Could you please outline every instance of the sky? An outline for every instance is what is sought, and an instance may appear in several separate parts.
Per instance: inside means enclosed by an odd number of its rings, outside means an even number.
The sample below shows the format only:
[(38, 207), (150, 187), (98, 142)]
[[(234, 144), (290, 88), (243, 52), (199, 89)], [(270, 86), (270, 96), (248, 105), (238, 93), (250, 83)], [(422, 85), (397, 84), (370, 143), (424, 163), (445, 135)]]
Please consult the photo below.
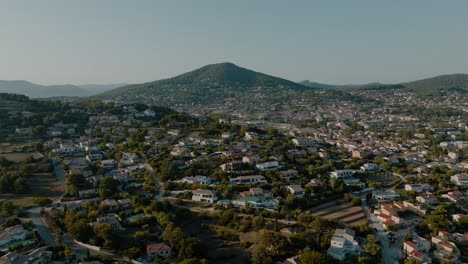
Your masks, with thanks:
[(372, 82), (394, 83), (453, 73), (468, 73), (468, 1), (402, 0), (381, 1), (375, 0), (326, 0), (322, 1), (306, 0), (238, 0), (234, 1), (208, 0), (165, 1), (151, 0), (40, 0), (0, 0), (0, 80), (28, 80), (39, 84), (138, 83), (172, 77), (208, 64), (223, 62), (232, 62), (242, 67), (296, 81), (306, 80), (335, 84), (354, 84)]

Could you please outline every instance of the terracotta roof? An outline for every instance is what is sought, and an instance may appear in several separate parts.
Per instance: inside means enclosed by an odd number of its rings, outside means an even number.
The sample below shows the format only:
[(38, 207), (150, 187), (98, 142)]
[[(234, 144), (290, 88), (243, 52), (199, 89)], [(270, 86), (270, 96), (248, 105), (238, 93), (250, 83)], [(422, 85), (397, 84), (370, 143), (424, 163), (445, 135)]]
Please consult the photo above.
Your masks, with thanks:
[(170, 247), (164, 243), (157, 243), (155, 244), (151, 244), (147, 245), (147, 252), (148, 254), (157, 253), (159, 252), (171, 250), (171, 247)]

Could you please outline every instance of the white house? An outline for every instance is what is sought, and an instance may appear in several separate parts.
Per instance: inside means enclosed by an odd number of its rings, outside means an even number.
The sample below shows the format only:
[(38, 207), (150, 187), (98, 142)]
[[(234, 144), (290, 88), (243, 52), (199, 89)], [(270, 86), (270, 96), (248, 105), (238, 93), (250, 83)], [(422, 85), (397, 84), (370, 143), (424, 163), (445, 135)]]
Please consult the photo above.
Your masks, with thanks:
[(212, 203), (216, 202), (217, 198), (216, 192), (212, 190), (204, 189), (197, 189), (192, 192), (192, 200), (201, 202), (205, 202)]
[(255, 165), (257, 166), (255, 167), (261, 171), (266, 171), (275, 170), (281, 168), (278, 161), (272, 161), (268, 162), (262, 163)]
[(228, 181), (231, 183), (240, 184), (252, 184), (267, 183), (267, 181), (265, 177), (261, 175), (250, 175), (248, 176), (240, 176), (232, 178)]
[(400, 197), (399, 194), (396, 193), (392, 191), (384, 190), (374, 190), (372, 193), (372, 198), (379, 201), (390, 201), (398, 199)]
[(201, 176), (202, 175), (198, 176), (192, 176), (184, 177), (182, 180), (182, 182), (189, 184), (193, 184), (208, 185), (212, 183), (211, 179), (206, 176)]
[(331, 240), (331, 245), (327, 251), (327, 255), (337, 260), (342, 261), (349, 255), (360, 255), (361, 249), (358, 244), (358, 241), (355, 240), (355, 231), (347, 228), (348, 229), (336, 229), (335, 233)]
[(356, 171), (354, 170), (335, 170), (337, 171), (333, 171), (330, 173), (330, 177), (339, 179), (342, 178), (352, 177)]
[(468, 173), (463, 173), (461, 174), (457, 174), (450, 177), (451, 182), (459, 186), (468, 186)]

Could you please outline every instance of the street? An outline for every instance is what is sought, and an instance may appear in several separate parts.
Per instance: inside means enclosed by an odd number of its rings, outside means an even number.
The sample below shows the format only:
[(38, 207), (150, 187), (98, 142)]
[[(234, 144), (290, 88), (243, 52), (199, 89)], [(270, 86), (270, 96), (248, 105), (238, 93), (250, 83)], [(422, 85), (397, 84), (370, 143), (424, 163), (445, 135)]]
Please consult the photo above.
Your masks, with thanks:
[(375, 215), (371, 213), (366, 199), (366, 194), (361, 197), (362, 202), (362, 206), (364, 210), (366, 215), (371, 221), (372, 228), (374, 229), (375, 236), (380, 242), (382, 246), (382, 259), (383, 263), (388, 264), (393, 264), (398, 263), (398, 258), (400, 257), (402, 248), (404, 233), (403, 235), (397, 234), (397, 241), (391, 245), (388, 236), (385, 232), (383, 227), (380, 222)]

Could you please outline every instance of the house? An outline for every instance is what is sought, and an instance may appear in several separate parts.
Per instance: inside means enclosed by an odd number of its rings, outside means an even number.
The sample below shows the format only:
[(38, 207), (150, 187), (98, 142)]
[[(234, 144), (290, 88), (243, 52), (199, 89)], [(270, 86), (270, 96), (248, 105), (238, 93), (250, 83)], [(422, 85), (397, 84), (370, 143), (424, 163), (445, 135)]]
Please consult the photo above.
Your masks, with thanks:
[(1, 257), (0, 258), (0, 263), (3, 264), (47, 264), (52, 263), (52, 252), (48, 251), (44, 248), (39, 248), (26, 255), (21, 254), (14, 252), (9, 252)]
[(440, 261), (446, 261), (451, 263), (455, 263), (459, 261), (460, 253), (460, 251), (455, 244), (447, 239), (447, 238), (439, 236), (435, 236), (431, 238), (432, 245), (433, 244), (436, 248), (436, 250), (434, 250), (433, 255), (434, 258), (439, 260)]
[(97, 217), (97, 221), (93, 223), (93, 225), (94, 227), (98, 225), (99, 224), (108, 224), (112, 227), (110, 228), (117, 230), (117, 229), (121, 229), (121, 227), (117, 217), (115, 214), (109, 214), (99, 217)]
[(392, 201), (397, 199), (401, 196), (400, 195), (391, 190), (374, 190), (372, 193), (372, 198), (378, 201)]
[(344, 180), (343, 178), (343, 183), (347, 186), (353, 186), (361, 189), (365, 187), (365, 183), (360, 181), (359, 179), (355, 178), (345, 178)]
[(238, 161), (232, 161), (232, 162), (221, 164), (223, 165), (220, 165), (221, 170), (229, 172), (241, 170), (242, 168), (242, 162)]
[(303, 188), (299, 185), (288, 185), (286, 188), (290, 194), (294, 194), (292, 195), (300, 197), (304, 196), (305, 192)]
[(260, 157), (258, 155), (254, 154), (248, 154), (242, 158), (242, 162), (244, 163), (248, 163), (254, 165), (255, 165), (261, 162), (262, 161)]
[(354, 170), (335, 170), (337, 171), (333, 171), (330, 173), (330, 177), (339, 179), (342, 178), (352, 177), (356, 171)]
[(122, 157), (120, 161), (120, 164), (125, 166), (129, 166), (133, 165), (137, 163), (141, 160), (139, 156), (135, 153), (124, 152), (123, 154), (122, 152)]
[(380, 170), (380, 166), (378, 164), (372, 163), (367, 163), (363, 164), (360, 168), (362, 171), (367, 172), (375, 172)]
[(240, 192), (239, 195), (241, 197), (248, 197), (252, 196), (257, 197), (272, 197), (273, 195), (273, 193), (271, 191), (260, 188), (250, 188), (249, 191)]
[(195, 201), (212, 203), (216, 202), (217, 198), (216, 192), (212, 190), (204, 189), (197, 189), (192, 192), (192, 200)]
[(252, 132), (245, 132), (245, 134), (244, 139), (248, 141), (254, 140), (258, 138), (259, 134), (258, 136), (258, 133)]
[(110, 170), (114, 168), (116, 164), (115, 160), (113, 159), (110, 159), (106, 160), (102, 160), (101, 163), (101, 167), (105, 170)]
[(156, 116), (156, 112), (150, 109), (145, 109), (147, 110), (143, 111), (143, 114), (147, 117), (154, 117)]
[(255, 165), (257, 166), (255, 167), (261, 171), (268, 171), (275, 170), (281, 168), (278, 161), (272, 161), (268, 162), (262, 163)]
[(296, 170), (291, 169), (284, 171), (280, 171), (280, 176), (282, 180), (288, 182), (292, 179), (297, 177), (298, 175), (298, 171)]
[(405, 190), (408, 191), (413, 191), (417, 193), (432, 191), (433, 189), (433, 187), (431, 185), (427, 184), (405, 184)]
[(128, 198), (124, 198), (126, 199), (121, 199), (117, 201), (121, 208), (124, 209), (124, 210), (129, 209), (132, 207), (132, 203), (130, 199)]
[(318, 178), (313, 178), (315, 179), (312, 179), (309, 181), (310, 182), (306, 184), (306, 187), (320, 187), (322, 184), (322, 180)]
[[(417, 263), (430, 263), (432, 262), (431, 258), (421, 250), (425, 250), (420, 246), (419, 246), (412, 241), (405, 241), (403, 244), (403, 249), (404, 253), (408, 256), (409, 259), (413, 259), (417, 261), (419, 262)], [(429, 245), (430, 247), (430, 242)]]
[(464, 173), (462, 174), (457, 174), (450, 177), (451, 182), (459, 186), (468, 186), (468, 173)]
[(86, 160), (91, 163), (93, 163), (101, 161), (103, 157), (102, 154), (90, 154), (86, 155)]
[(305, 137), (300, 137), (292, 139), (292, 141), (295, 146), (302, 147), (312, 147), (317, 146), (318, 142), (313, 138)]
[(230, 178), (229, 182), (232, 183), (240, 185), (241, 184), (254, 184), (267, 183), (267, 181), (265, 177), (261, 175), (250, 175), (248, 176), (240, 176), (232, 178)]
[(188, 184), (192, 184), (207, 185), (211, 184), (211, 179), (206, 176), (187, 176), (189, 177), (184, 177), (181, 181)]
[(30, 232), (25, 229), (24, 228), (21, 224), (5, 228), (3, 231), (0, 231), (0, 248), (4, 248), (4, 247), (8, 248), (8, 246), (12, 245), (12, 244), (26, 240), (27, 238), (30, 234)]
[(434, 194), (428, 193), (424, 193), (426, 194), (422, 194), (416, 197), (416, 201), (426, 206), (429, 205), (431, 205), (439, 203), (438, 199), (437, 198)]
[(454, 191), (450, 192), (446, 193), (448, 194), (444, 194), (441, 196), (449, 200), (454, 203), (460, 203), (465, 201), (465, 197), (463, 193), (459, 191)]
[(112, 199), (106, 199), (101, 202), (101, 205), (107, 207), (109, 211), (113, 212), (118, 210), (119, 205), (116, 200)]
[(334, 235), (331, 240), (331, 245), (327, 251), (327, 255), (337, 260), (341, 261), (345, 260), (346, 256), (351, 255), (355, 255), (359, 256), (361, 252), (361, 249), (358, 244), (357, 240), (355, 240), (355, 231), (351, 229), (347, 228), (345, 229), (336, 229)]
[(81, 190), (77, 193), (79, 194), (79, 198), (85, 198), (95, 196), (97, 194), (97, 190), (95, 189), (88, 189), (84, 190)]
[(152, 260), (157, 257), (164, 258), (165, 258), (171, 255), (172, 254), (172, 250), (170, 246), (169, 246), (164, 243), (155, 243), (153, 244), (148, 244), (147, 247), (147, 256), (149, 260)]

